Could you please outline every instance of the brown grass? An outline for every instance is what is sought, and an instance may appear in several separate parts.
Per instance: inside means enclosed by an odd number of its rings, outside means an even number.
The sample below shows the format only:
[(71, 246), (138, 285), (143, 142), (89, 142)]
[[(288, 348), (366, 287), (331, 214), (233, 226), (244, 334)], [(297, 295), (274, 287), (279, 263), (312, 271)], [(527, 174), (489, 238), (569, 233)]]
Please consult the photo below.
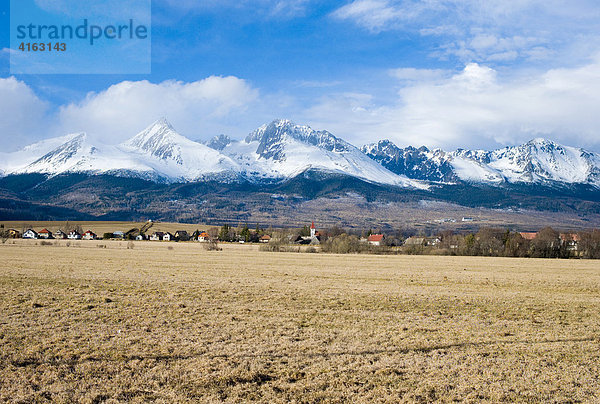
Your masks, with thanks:
[(129, 250), (126, 242), (84, 242), (43, 246), (26, 241), (0, 245), (0, 401), (13, 402), (234, 402), (251, 401), (274, 402), (598, 402), (600, 398), (600, 269), (597, 262), (466, 257), (370, 256), (258, 252), (257, 246), (221, 245), (224, 251), (206, 251), (197, 243), (165, 243), (138, 242)]

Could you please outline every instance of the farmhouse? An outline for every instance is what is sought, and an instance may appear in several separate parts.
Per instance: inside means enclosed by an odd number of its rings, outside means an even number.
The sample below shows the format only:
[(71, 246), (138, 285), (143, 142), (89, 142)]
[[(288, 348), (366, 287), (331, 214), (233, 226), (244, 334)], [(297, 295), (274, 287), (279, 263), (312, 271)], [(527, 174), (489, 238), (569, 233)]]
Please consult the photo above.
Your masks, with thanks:
[(78, 231), (74, 230), (68, 234), (67, 238), (71, 240), (80, 240), (82, 237), (80, 233)]
[(269, 243), (271, 239), (271, 236), (267, 235), (264, 235), (260, 237), (259, 240), (260, 243)]
[(38, 238), (41, 239), (50, 239), (54, 238), (52, 232), (45, 228), (38, 232)]
[(164, 233), (162, 232), (154, 232), (150, 237), (149, 239), (152, 241), (159, 241), (163, 240)]
[(170, 241), (174, 240), (174, 235), (168, 232), (165, 232), (163, 235), (162, 240), (165, 241)]
[(141, 234), (137, 235), (135, 239), (138, 241), (141, 241), (146, 240), (145, 236), (144, 234)]
[(53, 236), (57, 239), (67, 239), (67, 234), (61, 230), (60, 229), (56, 231)]
[(97, 235), (90, 230), (89, 230), (85, 232), (82, 237), (85, 240), (93, 240), (97, 239)]
[(203, 231), (201, 232), (200, 232), (197, 238), (198, 241), (201, 242), (207, 242), (211, 239), (210, 238), (209, 234)]
[(23, 234), (23, 238), (26, 239), (37, 239), (39, 234), (32, 229), (27, 229)]
[(378, 234), (374, 235), (370, 235), (367, 239), (367, 241), (370, 245), (381, 246), (385, 238), (383, 234)]

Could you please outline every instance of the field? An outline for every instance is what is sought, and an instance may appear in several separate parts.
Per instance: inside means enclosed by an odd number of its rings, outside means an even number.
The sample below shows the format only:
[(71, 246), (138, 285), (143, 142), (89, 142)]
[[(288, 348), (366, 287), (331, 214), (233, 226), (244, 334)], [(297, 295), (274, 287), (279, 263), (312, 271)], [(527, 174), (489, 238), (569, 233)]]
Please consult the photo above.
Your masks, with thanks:
[(600, 402), (600, 269), (598, 262), (464, 257), (334, 255), (260, 252), (252, 245), (225, 245), (223, 251), (204, 251), (199, 244), (136, 242), (133, 249), (127, 249), (128, 242), (93, 241), (38, 246), (37, 241), (11, 240), (0, 246), (0, 402), (240, 402), (245, 401), (288, 402)]

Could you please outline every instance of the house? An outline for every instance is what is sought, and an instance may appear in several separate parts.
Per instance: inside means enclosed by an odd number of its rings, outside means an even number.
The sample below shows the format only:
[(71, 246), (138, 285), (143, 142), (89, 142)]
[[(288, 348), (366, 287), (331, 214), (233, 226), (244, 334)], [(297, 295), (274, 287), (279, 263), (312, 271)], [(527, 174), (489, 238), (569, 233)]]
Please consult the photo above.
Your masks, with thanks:
[(407, 238), (404, 243), (404, 245), (409, 246), (421, 246), (425, 245), (425, 237), (417, 237), (413, 236), (408, 238)]
[(264, 235), (260, 237), (259, 240), (260, 243), (269, 243), (271, 239), (271, 236), (267, 235)]
[(8, 229), (6, 232), (8, 238), (19, 238), (21, 237), (21, 233), (18, 230), (14, 229)]
[(82, 237), (80, 233), (78, 231), (74, 230), (68, 234), (67, 238), (71, 240), (80, 240)]
[(561, 232), (560, 237), (562, 244), (566, 246), (567, 251), (578, 251), (578, 244), (580, 240), (580, 236), (578, 234), (574, 233), (562, 233)]
[(137, 241), (141, 241), (146, 240), (145, 236), (144, 234), (140, 234), (136, 236), (135, 240)]
[(438, 237), (427, 237), (425, 240), (425, 245), (428, 246), (439, 246), (440, 242), (441, 244), (441, 239)]
[(385, 238), (383, 234), (374, 234), (376, 235), (371, 235), (367, 238), (367, 242), (371, 245), (380, 246), (382, 245)]
[(208, 233), (204, 232), (200, 232), (197, 238), (198, 241), (201, 242), (208, 242), (210, 239), (210, 237)]
[(114, 232), (113, 233), (113, 238), (118, 239), (125, 239), (125, 233), (122, 231), (116, 231)]
[(535, 232), (520, 232), (519, 234), (526, 240), (530, 240), (530, 241), (534, 239), (537, 235), (537, 233)]
[(162, 240), (165, 241), (170, 241), (174, 240), (174, 235), (168, 232), (165, 232), (163, 235)]
[(159, 241), (163, 240), (164, 233), (162, 232), (154, 232), (150, 237), (149, 239), (152, 241)]
[(57, 239), (67, 239), (67, 234), (61, 230), (60, 229), (56, 231), (53, 236)]
[(190, 237), (186, 230), (179, 230), (177, 231), (176, 231), (173, 237), (175, 240), (180, 241), (189, 241)]
[(39, 234), (32, 229), (27, 229), (23, 234), (22, 238), (25, 239), (37, 239)]
[(85, 232), (82, 237), (85, 240), (93, 240), (97, 239), (97, 235), (90, 230), (89, 230)]
[(41, 239), (52, 239), (54, 238), (52, 232), (45, 228), (38, 232), (38, 238)]
[(474, 222), (474, 218), (472, 217), (463, 217), (462, 220), (462, 222)]

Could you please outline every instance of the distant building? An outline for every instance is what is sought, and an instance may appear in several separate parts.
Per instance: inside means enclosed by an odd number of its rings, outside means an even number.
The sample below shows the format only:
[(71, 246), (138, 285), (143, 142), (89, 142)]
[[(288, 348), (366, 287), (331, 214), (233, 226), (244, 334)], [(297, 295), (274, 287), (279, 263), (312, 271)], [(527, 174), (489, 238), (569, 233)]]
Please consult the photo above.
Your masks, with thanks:
[(125, 233), (122, 231), (117, 231), (113, 232), (113, 238), (118, 239), (124, 239), (125, 237)]
[(97, 235), (90, 230), (88, 230), (83, 234), (82, 239), (87, 240), (95, 240), (97, 239)]
[(425, 245), (425, 237), (416, 237), (412, 236), (414, 237), (410, 237), (405, 240), (404, 245), (409, 246), (416, 246), (421, 245), (421, 246)]
[(260, 237), (259, 240), (260, 243), (269, 243), (271, 239), (271, 236), (267, 235), (264, 235)]
[(472, 217), (463, 217), (462, 220), (462, 222), (473, 222), (475, 219)]
[(142, 241), (146, 239), (144, 234), (141, 234), (137, 235), (135, 239), (137, 240), (135, 241)]
[(54, 238), (52, 232), (45, 228), (38, 232), (38, 238), (41, 239), (52, 239)]
[(178, 241), (188, 241), (190, 238), (189, 234), (184, 230), (180, 230), (176, 231), (173, 238)]
[(533, 240), (537, 235), (537, 233), (535, 232), (520, 232), (521, 237), (522, 237), (527, 240)]
[(379, 246), (381, 246), (382, 245), (385, 238), (386, 237), (382, 234), (376, 234), (368, 236), (367, 241), (370, 245)]
[(200, 232), (197, 238), (198, 241), (201, 242), (207, 242), (211, 239), (210, 238), (209, 234), (203, 231), (204, 232)]
[(560, 237), (562, 244), (566, 247), (567, 251), (578, 251), (578, 247), (580, 239), (579, 235), (575, 233), (562, 233), (561, 232)]
[(174, 240), (174, 235), (168, 232), (165, 232), (163, 235), (162, 240), (165, 241), (170, 241)]
[(70, 232), (67, 237), (71, 240), (80, 240), (82, 237), (82, 235), (78, 232), (75, 230), (74, 230)]
[(441, 243), (441, 239), (437, 237), (416, 237), (412, 236), (405, 240), (404, 245), (409, 246), (437, 246)]
[(298, 236), (298, 237), (295, 241), (295, 243), (302, 244), (320, 244), (320, 234), (316, 229), (314, 222), (314, 221), (311, 223), (310, 230), (310, 236)]
[(164, 233), (162, 232), (154, 232), (150, 237), (149, 239), (152, 241), (162, 241), (163, 239)]
[(25, 239), (37, 239), (39, 234), (32, 229), (27, 229), (23, 234), (22, 238)]
[(68, 236), (66, 233), (59, 229), (54, 234), (54, 238), (59, 239), (67, 239), (67, 235)]

